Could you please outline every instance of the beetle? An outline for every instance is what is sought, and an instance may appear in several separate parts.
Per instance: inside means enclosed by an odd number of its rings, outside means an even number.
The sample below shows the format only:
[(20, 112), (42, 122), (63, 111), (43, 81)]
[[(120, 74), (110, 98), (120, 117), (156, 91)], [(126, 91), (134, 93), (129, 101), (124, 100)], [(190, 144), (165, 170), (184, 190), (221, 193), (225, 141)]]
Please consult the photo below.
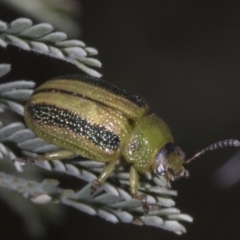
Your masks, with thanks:
[(123, 157), (130, 166), (130, 191), (133, 197), (138, 197), (138, 188), (139, 182), (138, 173), (147, 173), (152, 171), (156, 174), (165, 176), (168, 181), (172, 181), (184, 176), (186, 177), (190, 174), (183, 166), (208, 151), (229, 146), (236, 147), (240, 147), (240, 141), (231, 139), (217, 142), (205, 148), (196, 154), (191, 158), (187, 159), (182, 149), (174, 144), (174, 138), (167, 124), (160, 118), (154, 114), (148, 114), (149, 107), (144, 99), (136, 95), (131, 94), (103, 80), (94, 77), (75, 75), (68, 75), (53, 79), (44, 83), (35, 90), (25, 106), (24, 116), (27, 126), (39, 137), (50, 143), (54, 144), (64, 149), (55, 153), (50, 153), (34, 158), (17, 158), (14, 160), (23, 164), (46, 160), (63, 159), (77, 155), (107, 163), (105, 167), (98, 177), (92, 184), (93, 191), (107, 179), (114, 169), (116, 162), (119, 158)]

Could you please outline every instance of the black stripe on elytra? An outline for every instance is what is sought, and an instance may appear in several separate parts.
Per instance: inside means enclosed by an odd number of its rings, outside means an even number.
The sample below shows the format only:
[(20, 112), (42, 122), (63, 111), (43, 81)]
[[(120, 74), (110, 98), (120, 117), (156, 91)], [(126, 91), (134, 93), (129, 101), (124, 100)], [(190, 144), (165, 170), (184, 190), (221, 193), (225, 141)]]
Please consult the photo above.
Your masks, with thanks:
[(96, 102), (97, 103), (106, 107), (108, 107), (107, 105), (102, 102), (99, 101), (95, 99), (85, 96), (84, 96), (81, 94), (65, 90), (52, 88), (45, 88), (43, 89), (39, 89), (41, 90), (34, 91), (33, 95), (35, 95), (39, 93), (46, 92), (53, 92), (62, 93), (68, 95), (72, 95), (72, 96), (81, 98)]
[(145, 107), (146, 105), (146, 103), (144, 99), (139, 96), (132, 94), (128, 93), (125, 89), (121, 89), (116, 86), (101, 79), (93, 77), (88, 76), (84, 76), (76, 74), (72, 74), (74, 75), (69, 75), (57, 77), (51, 80), (53, 80), (62, 79), (80, 81), (87, 83), (91, 85), (99, 87), (104, 89), (110, 92), (127, 99), (128, 100), (136, 105), (140, 107)]
[(91, 124), (86, 120), (78, 116), (74, 113), (66, 109), (57, 107), (53, 105), (45, 104), (36, 104), (28, 106), (28, 110), (32, 118), (36, 120), (38, 123), (50, 126), (54, 126), (66, 129), (71, 132), (74, 132), (84, 137), (102, 149), (108, 151), (108, 150), (113, 151), (119, 149), (120, 145), (120, 140), (118, 136), (112, 132), (107, 130), (104, 126), (100, 126), (96, 124)]

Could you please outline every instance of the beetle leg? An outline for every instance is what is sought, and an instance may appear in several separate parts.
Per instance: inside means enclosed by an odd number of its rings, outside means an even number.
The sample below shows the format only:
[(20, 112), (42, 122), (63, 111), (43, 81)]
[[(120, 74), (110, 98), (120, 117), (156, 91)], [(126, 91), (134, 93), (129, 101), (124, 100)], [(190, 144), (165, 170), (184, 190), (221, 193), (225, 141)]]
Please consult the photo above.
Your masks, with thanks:
[(133, 197), (142, 201), (142, 205), (145, 212), (146, 215), (149, 211), (149, 205), (146, 199), (146, 195), (138, 195), (139, 179), (138, 173), (137, 172), (133, 166), (131, 166), (130, 171), (130, 176), (129, 180), (130, 186), (130, 190), (131, 194)]
[(113, 171), (117, 160), (114, 160), (112, 161), (106, 165), (104, 169), (102, 171), (99, 177), (92, 182), (91, 189), (91, 194), (92, 194), (96, 191), (97, 187), (99, 187), (102, 183), (106, 181), (106, 179), (110, 176)]
[(129, 184), (130, 182), (130, 191), (133, 197), (137, 197), (138, 190), (139, 184), (139, 177), (137, 172), (133, 166), (131, 166), (130, 171)]
[(43, 155), (38, 156), (34, 158), (16, 158), (11, 161), (16, 162), (20, 162), (18, 163), (22, 165), (29, 164), (34, 164), (41, 161), (48, 160), (46, 161), (53, 160), (60, 160), (75, 156), (76, 154), (72, 152), (65, 150), (61, 151), (59, 151), (51, 153), (47, 153)]

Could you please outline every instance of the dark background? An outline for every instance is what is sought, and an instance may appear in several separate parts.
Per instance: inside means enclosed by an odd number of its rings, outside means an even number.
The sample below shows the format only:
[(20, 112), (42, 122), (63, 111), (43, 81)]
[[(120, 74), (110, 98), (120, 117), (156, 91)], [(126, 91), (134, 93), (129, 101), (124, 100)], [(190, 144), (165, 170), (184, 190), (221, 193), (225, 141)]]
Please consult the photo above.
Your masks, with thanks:
[[(240, 138), (240, 116), (239, 112), (240, 98), (240, 1), (184, 1), (174, 0), (122, 1), (118, 0), (112, 1), (85, 0), (81, 1), (82, 11), (80, 21), (82, 32), (81, 38), (87, 45), (96, 47), (99, 51), (99, 58), (103, 64), (101, 71), (104, 79), (140, 95), (146, 99), (151, 107), (151, 111), (163, 118), (169, 125), (176, 139), (176, 143), (184, 149), (189, 156), (212, 142), (229, 138)], [(47, 239), (133, 239), (166, 239), (173, 240), (228, 239), (235, 240), (240, 239), (239, 221), (240, 217), (240, 199), (239, 184), (232, 185), (231, 180), (229, 186), (224, 188), (218, 181), (226, 182), (225, 175), (215, 175), (218, 169), (238, 152), (234, 149), (225, 149), (206, 155), (187, 166), (191, 176), (189, 180), (183, 179), (173, 183), (173, 188), (177, 190), (179, 194), (175, 199), (177, 208), (195, 218), (193, 223), (183, 223), (187, 229), (187, 233), (181, 236), (155, 228), (121, 224), (114, 225), (99, 218), (86, 215), (72, 209), (67, 210), (65, 224), (58, 226), (52, 226)], [(79, 69), (66, 63), (14, 48), (9, 46), (8, 51), (1, 49), (1, 57), (13, 65), (13, 71), (8, 77), (12, 79), (31, 79), (43, 81), (55, 76), (70, 73), (82, 73)], [(1, 222), (5, 217), (5, 227), (0, 227), (0, 237), (7, 233), (12, 228), (19, 239), (24, 239), (25, 233), (21, 226), (21, 219), (14, 214), (8, 206), (3, 205), (1, 212)], [(20, 16), (18, 13), (0, 5), (1, 20), (10, 21)], [(226, 170), (231, 175), (232, 168)]]

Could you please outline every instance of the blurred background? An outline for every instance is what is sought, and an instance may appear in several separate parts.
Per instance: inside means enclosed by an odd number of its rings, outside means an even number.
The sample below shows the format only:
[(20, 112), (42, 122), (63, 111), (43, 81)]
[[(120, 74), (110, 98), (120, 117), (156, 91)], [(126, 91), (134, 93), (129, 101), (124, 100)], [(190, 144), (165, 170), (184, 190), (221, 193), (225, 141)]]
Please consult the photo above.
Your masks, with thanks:
[[(98, 59), (104, 64), (100, 70), (104, 79), (119, 86), (144, 97), (149, 103), (151, 110), (166, 121), (172, 130), (177, 144), (186, 152), (189, 157), (204, 147), (216, 141), (231, 138), (240, 139), (240, 21), (240, 2), (235, 0), (222, 2), (210, 1), (149, 0), (115, 1), (82, 0), (75, 1), (71, 13), (77, 28), (68, 36), (83, 40), (86, 44), (97, 48), (99, 52)], [(235, 240), (240, 239), (240, 193), (239, 189), (240, 167), (240, 156), (237, 149), (230, 148), (207, 154), (186, 167), (191, 175), (190, 179), (182, 179), (173, 183), (173, 188), (178, 191), (179, 196), (175, 198), (177, 208), (193, 217), (194, 223), (183, 223), (187, 229), (187, 233), (181, 236), (151, 227), (141, 227), (125, 224), (114, 225), (96, 217), (92, 217), (69, 208), (65, 213), (63, 222), (59, 225), (51, 225), (46, 239), (121, 239), (162, 239), (175, 240), (228, 239)], [(12, 72), (3, 80), (28, 79), (43, 82), (55, 76), (72, 73), (81, 73), (81, 71), (71, 64), (20, 50), (14, 47), (6, 49), (0, 49), (1, 62), (7, 62), (12, 64)], [(0, 229), (0, 237), (6, 239), (28, 239), (27, 234), (21, 224), (21, 218), (8, 206), (0, 201), (1, 222)], [(49, 22), (50, 13), (42, 14), (40, 21), (33, 10), (23, 11), (4, 1), (0, 1), (0, 19), (8, 22), (20, 17), (30, 17), (35, 22)], [(58, 17), (63, 20), (66, 18), (63, 11), (58, 10)]]

